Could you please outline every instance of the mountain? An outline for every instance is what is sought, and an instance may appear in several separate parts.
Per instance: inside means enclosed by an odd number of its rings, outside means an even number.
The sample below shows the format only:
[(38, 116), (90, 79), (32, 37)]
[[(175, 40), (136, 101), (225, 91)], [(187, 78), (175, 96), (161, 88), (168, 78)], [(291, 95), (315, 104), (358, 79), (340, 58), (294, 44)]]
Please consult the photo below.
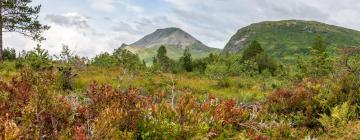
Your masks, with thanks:
[(360, 47), (360, 32), (355, 30), (345, 28), (318, 22), (314, 21), (290, 20), (286, 20), (282, 21), (268, 21), (252, 24), (237, 31), (237, 32), (230, 40), (225, 47), (223, 51), (226, 52), (233, 53), (244, 50), (243, 48), (247, 47), (251, 41), (256, 40), (261, 43), (263, 48), (272, 55), (279, 58), (286, 60), (288, 59), (293, 60), (298, 55), (305, 55), (309, 53), (308, 51), (311, 46), (316, 35), (322, 36), (324, 41), (328, 47), (330, 53), (337, 53), (338, 48), (347, 47)]
[(188, 47), (193, 57), (196, 58), (206, 57), (209, 53), (219, 53), (220, 51), (219, 49), (211, 48), (205, 45), (201, 42), (186, 32), (179, 28), (167, 28), (163, 29), (159, 29), (152, 33), (133, 43), (129, 45), (123, 43), (122, 47), (134, 53), (138, 54), (140, 58), (145, 60), (147, 62), (151, 62), (153, 57), (156, 55), (158, 48), (163, 44), (167, 49), (168, 56), (173, 59), (178, 59), (183, 55), (183, 51)]

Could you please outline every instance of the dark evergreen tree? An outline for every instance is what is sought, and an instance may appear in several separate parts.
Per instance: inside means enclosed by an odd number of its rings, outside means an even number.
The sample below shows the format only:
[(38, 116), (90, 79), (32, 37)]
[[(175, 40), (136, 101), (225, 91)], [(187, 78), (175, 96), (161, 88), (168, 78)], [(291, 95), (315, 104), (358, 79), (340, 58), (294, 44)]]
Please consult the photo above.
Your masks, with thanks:
[(319, 76), (323, 76), (327, 74), (331, 71), (332, 67), (330, 63), (329, 57), (326, 51), (327, 47), (325, 45), (321, 36), (316, 36), (314, 43), (311, 49), (311, 58), (310, 63), (311, 61), (311, 67), (309, 72), (312, 76), (316, 78)]
[(156, 56), (159, 62), (159, 63), (163, 63), (163, 62), (167, 61), (168, 57), (167, 56), (167, 51), (165, 46), (160, 46), (160, 47), (157, 51), (157, 56)]
[(145, 60), (143, 58), (142, 62), (144, 67), (147, 67)]
[[(270, 71), (272, 75), (275, 75), (275, 73), (277, 65), (274, 59), (264, 52), (264, 50), (261, 46), (261, 44), (256, 41), (253, 41), (248, 48), (245, 49), (243, 55), (241, 59), (242, 62), (247, 62), (245, 63), (249, 64), (253, 63), (248, 61), (253, 61), (256, 63), (258, 72), (261, 73), (266, 69)], [(249, 67), (249, 69), (254, 69), (251, 67)]]
[(9, 48), (5, 48), (3, 51), (3, 56), (4, 60), (15, 60), (16, 58), (16, 50), (12, 48), (11, 49)]
[(256, 41), (253, 41), (250, 45), (249, 47), (244, 50), (243, 55), (241, 60), (244, 61), (253, 59), (259, 54), (265, 51), (263, 49), (261, 46), (261, 44)]
[(41, 5), (36, 6), (32, 6), (31, 4), (32, 0), (0, 0), (0, 24), (1, 28), (0, 35), (0, 62), (2, 62), (3, 58), (3, 52), (2, 54), (3, 46), (3, 39), (2, 41), (3, 36), (2, 33), (5, 32), (16, 32), (24, 35), (38, 41), (44, 40), (44, 39), (41, 35), (41, 33), (45, 30), (49, 29), (49, 27), (47, 26), (41, 25), (38, 19), (38, 15), (40, 11)]
[(317, 53), (325, 53), (326, 51), (326, 47), (324, 43), (323, 42), (323, 41), (322, 37), (318, 35), (318, 36), (315, 37), (314, 43), (312, 47), (312, 50), (317, 51)]
[(190, 72), (193, 70), (193, 66), (192, 62), (193, 64), (192, 60), (193, 62), (192, 57), (190, 51), (189, 47), (188, 49), (187, 47), (184, 51), (184, 53), (182, 57), (180, 59), (181, 64), (184, 70), (188, 72)]
[(167, 56), (167, 52), (166, 47), (162, 45), (157, 51), (157, 54), (155, 59), (154, 60), (155, 63), (153, 64), (156, 66), (158, 66), (161, 71), (166, 71), (170, 70), (171, 62), (170, 58)]

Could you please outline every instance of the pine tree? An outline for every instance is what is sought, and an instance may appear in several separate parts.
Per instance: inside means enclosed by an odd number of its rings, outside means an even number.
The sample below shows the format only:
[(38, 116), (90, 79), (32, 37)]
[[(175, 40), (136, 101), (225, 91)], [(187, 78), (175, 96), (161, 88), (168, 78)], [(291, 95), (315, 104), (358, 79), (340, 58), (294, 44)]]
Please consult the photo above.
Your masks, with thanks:
[(312, 47), (313, 50), (318, 52), (321, 53), (325, 53), (326, 49), (326, 46), (324, 45), (322, 37), (318, 35), (318, 36), (315, 37), (314, 43)]
[(188, 72), (191, 72), (193, 68), (192, 62), (192, 58), (189, 48), (186, 48), (184, 51), (184, 53), (182, 57), (180, 59), (183, 69)]
[(5, 48), (3, 51), (3, 59), (6, 60), (16, 60), (16, 50), (12, 48), (11, 49), (9, 48)]
[(167, 56), (167, 52), (166, 47), (162, 45), (157, 51), (156, 59), (153, 60), (156, 62), (155, 65), (159, 66), (160, 70), (163, 71), (168, 71), (170, 69), (170, 65), (171, 61), (169, 57)]
[(328, 55), (326, 52), (326, 47), (321, 36), (316, 36), (314, 43), (311, 49), (311, 67), (310, 72), (314, 78), (317, 78), (318, 76), (322, 76), (327, 74), (332, 70)]
[(261, 46), (261, 44), (256, 41), (253, 41), (250, 45), (249, 47), (244, 50), (243, 55), (241, 60), (244, 61), (253, 59), (259, 54), (265, 51), (263, 49)]
[[(275, 70), (276, 72), (277, 66), (276, 62), (274, 59), (264, 52), (264, 50), (261, 46), (261, 44), (256, 41), (253, 41), (248, 48), (245, 49), (242, 57), (241, 60), (244, 64), (245, 62), (248, 63), (244, 65), (247, 66), (252, 66), (247, 64), (252, 64), (254, 63), (250, 61), (254, 61), (256, 63), (258, 72), (261, 73), (266, 69), (270, 71), (272, 75), (275, 75)], [(251, 68), (251, 70), (254, 68), (249, 67), (249, 71)]]
[(145, 69), (147, 67), (146, 62), (143, 58), (142, 62)]
[(0, 0), (0, 23), (1, 27), (0, 36), (0, 62), (4, 61), (3, 60), (2, 49), (3, 51), (3, 32), (16, 32), (28, 37), (33, 38), (31, 39), (39, 41), (44, 40), (44, 39), (41, 35), (41, 33), (45, 30), (49, 29), (49, 27), (47, 26), (41, 25), (38, 19), (38, 15), (40, 11), (41, 5), (35, 6), (31, 6), (31, 4), (32, 0)]
[(160, 63), (164, 63), (166, 61), (167, 57), (167, 52), (166, 47), (162, 45), (163, 46), (159, 46), (161, 47), (157, 50), (157, 58)]

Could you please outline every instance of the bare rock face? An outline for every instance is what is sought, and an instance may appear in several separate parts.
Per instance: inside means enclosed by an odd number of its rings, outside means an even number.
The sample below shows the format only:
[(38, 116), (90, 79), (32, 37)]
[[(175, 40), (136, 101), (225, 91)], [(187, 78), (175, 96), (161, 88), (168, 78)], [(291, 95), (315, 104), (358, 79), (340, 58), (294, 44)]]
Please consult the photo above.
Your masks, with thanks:
[(163, 45), (168, 46), (176, 46), (181, 48), (185, 48), (189, 46), (196, 45), (200, 47), (208, 47), (196, 39), (192, 36), (181, 29), (179, 28), (167, 28), (163, 29), (159, 29), (152, 33), (144, 37), (135, 43), (128, 45), (132, 47), (143, 48), (150, 48), (159, 46)]

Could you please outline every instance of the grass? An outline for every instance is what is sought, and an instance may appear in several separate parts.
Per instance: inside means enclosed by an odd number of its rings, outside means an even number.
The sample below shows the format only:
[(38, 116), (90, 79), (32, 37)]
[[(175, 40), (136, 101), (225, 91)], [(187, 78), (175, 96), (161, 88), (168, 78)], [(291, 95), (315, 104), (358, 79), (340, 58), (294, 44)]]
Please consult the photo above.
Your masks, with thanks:
[[(249, 77), (241, 76), (229, 78), (229, 87), (219, 87), (216, 80), (212, 80), (205, 76), (193, 73), (169, 74), (165, 74), (159, 73), (155, 74), (148, 72), (140, 72), (132, 76), (131, 74), (125, 72), (122, 68), (118, 67), (101, 68), (92, 66), (89, 66), (84, 69), (76, 69), (75, 72), (77, 75), (74, 79), (74, 89), (79, 92), (85, 92), (88, 87), (94, 82), (100, 84), (104, 84), (123, 89), (127, 89), (132, 87), (137, 88), (142, 90), (144, 94), (151, 94), (155, 91), (161, 91), (170, 94), (172, 83), (171, 76), (176, 84), (175, 85), (176, 93), (181, 94), (190, 93), (202, 98), (208, 97), (208, 95), (213, 95), (224, 98), (233, 98), (242, 102), (251, 102), (264, 100), (267, 94), (273, 91), (274, 87), (277, 87), (272, 85), (280, 85), (284, 82), (276, 78), (266, 78), (266, 79), (259, 77)], [(15, 70), (15, 62), (5, 62), (0, 71), (0, 75), (7, 81), (11, 81), (11, 78), (19, 74), (19, 70)]]
[(2, 78), (6, 81), (10, 81), (13, 77), (17, 75), (19, 73), (16, 70), (15, 66), (15, 62), (6, 61), (4, 62), (0, 65), (0, 72), (1, 78)]
[(124, 72), (121, 68), (115, 67), (104, 69), (99, 68), (95, 67), (90, 67), (85, 70), (78, 71), (78, 77), (75, 78), (75, 88), (84, 91), (91, 83), (95, 81), (99, 84), (108, 84), (122, 89), (126, 89), (130, 87), (134, 87), (143, 90), (146, 94), (151, 94), (151, 91), (164, 91), (170, 94), (170, 91), (172, 84), (171, 76), (176, 84), (175, 83), (176, 92), (180, 94), (190, 92), (195, 95), (199, 97), (206, 97), (209, 95), (213, 95), (225, 98), (233, 98), (245, 102), (249, 102), (263, 100), (269, 92), (271, 92), (273, 89), (270, 84), (278, 82), (280, 81), (272, 79), (267, 79), (266, 84), (257, 77), (251, 78), (231, 77), (229, 81), (230, 87), (217, 87), (217, 81), (206, 78), (208, 77), (200, 76), (193, 74), (189, 73), (185, 74), (152, 74), (142, 73), (132, 76)]

